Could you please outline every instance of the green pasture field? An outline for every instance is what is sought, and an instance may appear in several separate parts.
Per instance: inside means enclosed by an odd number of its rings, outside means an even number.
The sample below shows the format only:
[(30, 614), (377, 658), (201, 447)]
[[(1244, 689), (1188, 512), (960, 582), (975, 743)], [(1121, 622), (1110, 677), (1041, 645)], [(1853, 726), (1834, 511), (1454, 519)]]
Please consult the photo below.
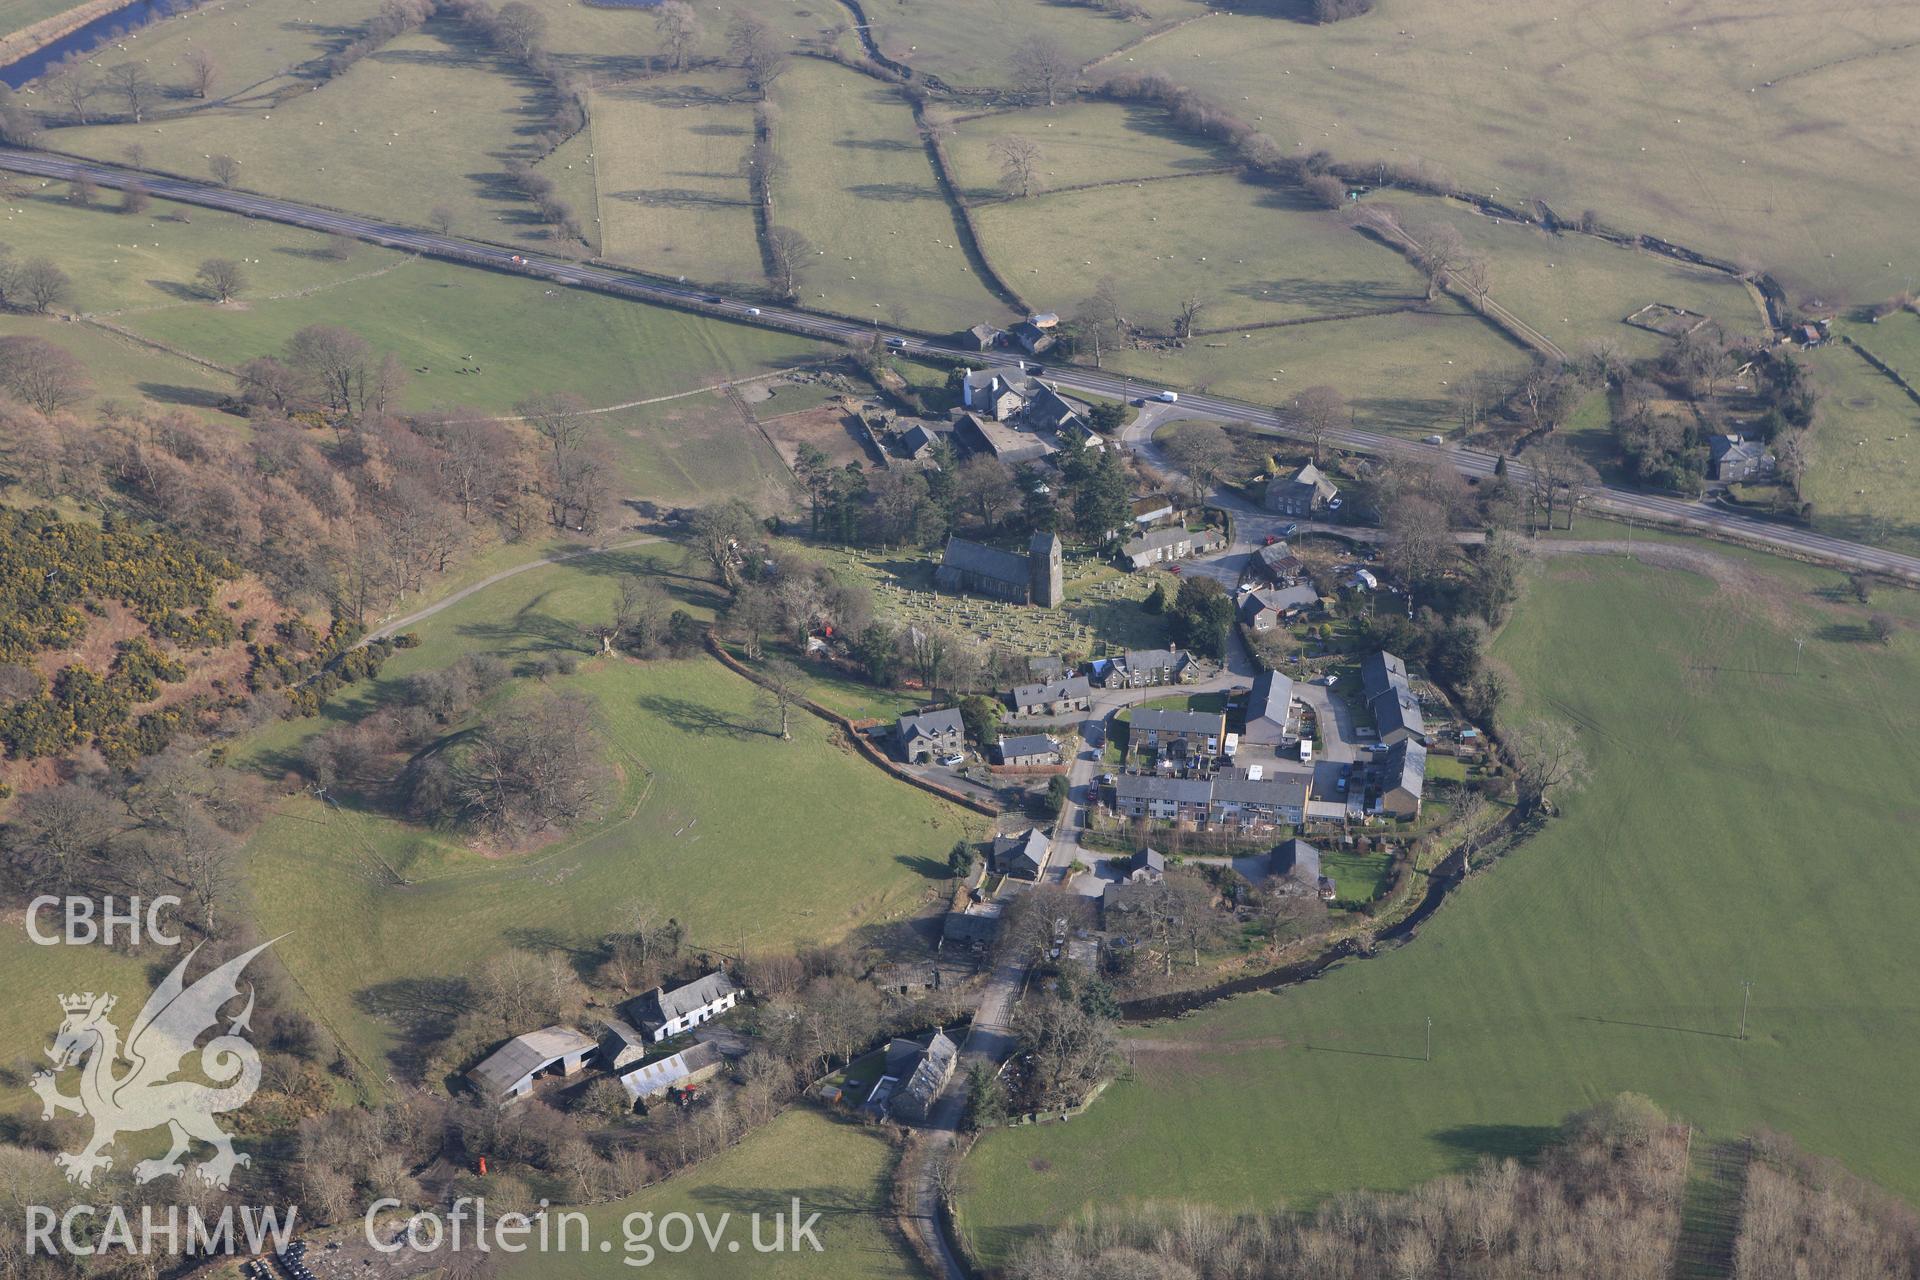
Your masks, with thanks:
[(1332, 385), (1347, 397), (1359, 425), (1410, 435), (1446, 430), (1450, 420), (1449, 383), (1476, 371), (1509, 372), (1526, 368), (1529, 355), (1459, 303), (1444, 299), (1431, 311), (1315, 323), (1207, 337), (1178, 350), (1118, 352), (1104, 361), (1107, 370), (1182, 387), (1198, 388), (1259, 403), (1280, 405), (1310, 385)]
[[(1239, 998), (1139, 1034), (1204, 1047), (1196, 1052), (1135, 1054), (1135, 1072), (1071, 1125), (996, 1132), (968, 1159), (962, 1219), (976, 1246), (997, 1262), (1031, 1232), (1087, 1205), (1185, 1197), (1238, 1207), (1310, 1202), (1352, 1187), (1401, 1188), (1492, 1155), (1527, 1154), (1549, 1140), (1560, 1115), (1600, 1097), (1637, 1090), (1715, 1135), (1771, 1127), (1908, 1198), (1920, 1193), (1920, 1162), (1891, 1116), (1910, 1106), (1910, 1062), (1920, 1043), (1904, 949), (1919, 902), (1906, 783), (1919, 760), (1898, 726), (1920, 709), (1920, 602), (1887, 590), (1870, 607), (1898, 614), (1905, 629), (1888, 648), (1872, 641), (1838, 574), (1670, 539), (1635, 540), (1637, 559), (1575, 555), (1546, 562), (1492, 652), (1517, 698), (1509, 718), (1553, 717), (1574, 723), (1595, 778), (1540, 835), (1469, 884), (1405, 947), (1286, 992)], [(1687, 557), (1716, 576), (1653, 566), (1654, 557)], [(1753, 982), (1748, 1040), (1739, 1040), (1743, 979)], [(1433, 1018), (1432, 1061), (1424, 1060), (1426, 1018)]]
[(1397, 254), (1347, 227), (1338, 214), (1309, 206), (1297, 192), (1247, 184), (1236, 177), (1220, 175), (1118, 188), (1066, 192), (986, 205), (974, 211), (987, 254), (1001, 272), (1035, 305), (1071, 313), (1104, 277), (1114, 279), (1122, 313), (1136, 324), (1171, 334), (1173, 312), (1188, 295), (1206, 302), (1199, 329), (1375, 311), (1414, 304), (1425, 298), (1424, 282)]
[(604, 430), (631, 496), (670, 505), (698, 505), (731, 495), (739, 495), (760, 511), (785, 510), (794, 499), (790, 471), (762, 434), (743, 423), (729, 400), (713, 391), (599, 415), (595, 422)]
[[(116, 993), (127, 1020), (142, 1006), (155, 981), (149, 970), (156, 965), (170, 966), (180, 958), (165, 948), (150, 945), (134, 952), (120, 952), (98, 945), (37, 945), (27, 936), (24, 910), (9, 911), (0, 930), (0, 970), (8, 975), (7, 999), (0, 1001), (0, 1030), (8, 1047), (0, 1066), (0, 1114), (26, 1111), (37, 1119), (41, 1106), (28, 1087), (33, 1072), (51, 1067), (43, 1051), (50, 1046), (64, 1016), (57, 999), (63, 995), (87, 991)], [(37, 924), (43, 933), (59, 934), (63, 928), (58, 908), (42, 913)], [(62, 1082), (63, 1090), (73, 1091), (72, 1075)]]
[(77, 7), (80, 0), (0, 0), (0, 36), (9, 35)]
[(1875, 301), (1900, 289), (1920, 243), (1920, 226), (1909, 214), (1920, 195), (1920, 158), (1909, 122), (1920, 107), (1913, 67), (1920, 9), (1886, 0), (1841, 15), (1824, 6), (1778, 6), (1733, 14), (1697, 1), (1609, 0), (1547, 12), (1498, 0), (1407, 0), (1328, 27), (1246, 12), (1195, 23), (1141, 48), (1129, 69), (1160, 69), (1259, 120), (1256, 124), (1302, 154), (1323, 148), (1345, 163), (1427, 163), (1464, 187), (1519, 201), (1538, 196), (1567, 218), (1592, 208), (1609, 224), (1773, 271), (1798, 295), (1853, 302)]
[(142, 400), (203, 410), (219, 404), (231, 391), (231, 380), (223, 374), (180, 357), (85, 323), (70, 323), (43, 316), (0, 314), (0, 336), (31, 335), (51, 341), (80, 359), (93, 386), (93, 396), (73, 409), (84, 414), (110, 400), (132, 405)]
[(868, 11), (882, 52), (893, 59), (957, 84), (1002, 87), (1015, 83), (1012, 57), (1022, 36), (1047, 36), (1082, 64), (1100, 58), (1163, 23), (1204, 13), (1204, 6), (1185, 0), (1146, 0), (1151, 19), (1137, 24), (1079, 6), (1025, 3), (1020, 0), (938, 0), (934, 4), (911, 0), (905, 4), (877, 5)]
[[(502, 945), (576, 946), (603, 935), (630, 905), (643, 902), (686, 923), (695, 944), (738, 952), (808, 940), (831, 941), (902, 916), (945, 880), (944, 851), (972, 830), (969, 816), (892, 780), (830, 737), (825, 723), (797, 714), (787, 743), (758, 728), (753, 685), (706, 658), (651, 663), (595, 658), (547, 687), (586, 695), (596, 706), (619, 793), (598, 822), (543, 849), (495, 854), (469, 846), (461, 837), (298, 796), (283, 800), (248, 845), (248, 872), (256, 918), (266, 933), (293, 932), (279, 950), (322, 1018), (369, 1064), (400, 1043), (411, 982), (461, 974)], [(530, 570), (462, 601), (417, 627), (423, 644), (397, 654), (381, 682), (444, 666), (465, 653), (498, 653), (516, 662), (556, 649), (583, 649), (577, 624), (611, 610), (615, 575), (634, 567), (671, 565), (673, 551), (659, 547)], [(368, 705), (379, 689), (365, 686), (319, 719), (274, 726), (247, 744), (243, 762), (277, 777), (306, 734)], [(703, 584), (667, 583), (696, 602), (708, 600)], [(495, 699), (531, 694), (531, 681), (518, 681)]]
[(504, 274), (421, 259), (389, 273), (298, 298), (256, 302), (243, 312), (201, 304), (129, 317), (128, 325), (145, 335), (236, 367), (252, 356), (278, 352), (291, 334), (310, 324), (339, 324), (359, 332), (376, 350), (396, 352), (411, 379), (403, 403), (413, 408), (455, 403), (501, 413), (532, 393), (572, 390), (600, 408), (684, 391), (716, 382), (812, 361), (819, 347), (802, 339)]
[(898, 311), (908, 325), (940, 331), (954, 331), (979, 322), (1009, 320), (1008, 309), (989, 292), (962, 251), (953, 212), (941, 194), (909, 109), (894, 90), (848, 69), (815, 61), (798, 61), (774, 84), (773, 97), (778, 113), (772, 135), (788, 176), (775, 217), (803, 233), (820, 253), (801, 280), (800, 297), (807, 305), (883, 322)]
[[(1001, 194), (1001, 165), (992, 152), (993, 143), (1008, 134), (1028, 138), (1040, 147), (1039, 175), (1043, 189), (1057, 189), (1085, 183), (1161, 178), (1230, 163), (1230, 158), (1218, 148), (1201, 144), (1167, 124), (1165, 113), (1156, 109), (1096, 101), (1067, 103), (1050, 110), (1044, 107), (956, 117), (944, 144), (958, 183), (971, 199), (995, 198)], [(1117, 205), (1131, 202), (1134, 194), (1125, 187), (1107, 192)]]
[(1659, 334), (1625, 323), (1625, 317), (1650, 303), (1664, 303), (1709, 317), (1723, 332), (1735, 338), (1760, 336), (1764, 317), (1744, 285), (1724, 274), (1574, 233), (1555, 235), (1541, 229), (1481, 215), (1459, 202), (1396, 193), (1384, 199), (1407, 228), (1439, 223), (1457, 228), (1471, 253), (1487, 261), (1490, 296), (1559, 344), (1576, 359), (1585, 345), (1605, 339), (1630, 358), (1657, 354), (1667, 342)]
[(17, 260), (48, 257), (73, 279), (72, 301), (62, 308), (130, 324), (133, 316), (152, 309), (208, 306), (211, 300), (194, 279), (202, 263), (211, 257), (239, 261), (246, 282), (237, 297), (242, 304), (283, 294), (310, 294), (368, 274), (395, 268), (407, 260), (404, 254), (356, 242), (349, 258), (338, 262), (327, 256), (328, 238), (318, 233), (240, 215), (157, 200), (142, 214), (120, 214), (118, 193), (104, 192), (99, 203), (83, 209), (66, 202), (66, 185), (26, 179), (26, 193), (9, 202), (0, 234)]
[[(1920, 548), (1920, 409), (1899, 386), (1847, 346), (1835, 344), (1802, 356), (1821, 391), (1820, 405), (1811, 436), (1810, 461), (1801, 485), (1804, 498), (1814, 504), (1814, 525), (1823, 532), (1856, 540), (1908, 550)], [(1889, 327), (1885, 321), (1874, 332)]]
[(1909, 309), (1885, 317), (1877, 323), (1866, 323), (1843, 319), (1835, 322), (1835, 331), (1852, 337), (1856, 342), (1895, 369), (1912, 384), (1920, 385), (1920, 315)]
[[(925, 1273), (889, 1227), (886, 1209), (896, 1154), (878, 1130), (804, 1106), (790, 1110), (730, 1150), (634, 1196), (586, 1210), (594, 1248), (527, 1253), (500, 1269), (504, 1280), (604, 1280), (634, 1275), (647, 1255), (627, 1247), (629, 1228), (645, 1243), (651, 1225), (653, 1252), (649, 1269), (678, 1278), (776, 1277), (780, 1280), (916, 1280)], [(814, 1229), (822, 1248), (762, 1253), (753, 1250), (752, 1215), (760, 1215), (760, 1240), (772, 1244), (775, 1218), (786, 1214), (789, 1231), (796, 1198), (801, 1222), (820, 1214)], [(708, 1228), (727, 1233), (711, 1252), (696, 1227), (693, 1249), (677, 1254), (658, 1249), (662, 1220), (673, 1214), (704, 1214)], [(597, 1240), (611, 1240), (611, 1252), (598, 1252)], [(677, 1242), (677, 1222), (666, 1234)], [(651, 1215), (648, 1223), (631, 1215)]]
[[(329, 0), (323, 5), (311, 0), (226, 0), (224, 4), (200, 6), (133, 32), (118, 46), (108, 45), (96, 51), (92, 61), (103, 69), (136, 56), (148, 64), (156, 81), (182, 91), (162, 112), (198, 109), (201, 105), (183, 95), (188, 73), (185, 56), (196, 47), (214, 49), (220, 70), (211, 89), (214, 100), (270, 111), (274, 95), (311, 76), (315, 64), (354, 39), (379, 6), (380, 0)], [(118, 105), (103, 98), (93, 109), (98, 112)]]
[(661, 274), (682, 275), (703, 282), (737, 282), (759, 288), (763, 282), (751, 187), (745, 166), (753, 140), (752, 104), (725, 96), (734, 86), (721, 76), (621, 85), (594, 92), (590, 110), (604, 256)]
[[(545, 87), (475, 42), (474, 36), (450, 20), (437, 18), (417, 33), (393, 41), (336, 79), (284, 103), (218, 102), (145, 124), (116, 123), (58, 130), (48, 137), (49, 147), (118, 162), (132, 143), (144, 149), (146, 166), (209, 182), (209, 155), (228, 154), (241, 162), (237, 186), (271, 195), (422, 224), (438, 204), (452, 209), (459, 234), (480, 239), (530, 241), (549, 251), (568, 251), (547, 237), (531, 204), (504, 187), (505, 161), (538, 158), (538, 128), (548, 108)], [(592, 210), (575, 208), (586, 219)]]
[[(575, 0), (529, 0), (547, 18), (546, 46), (567, 66), (593, 76), (596, 85), (646, 75), (650, 71), (648, 60), (662, 52), (662, 44), (655, 30), (656, 14), (651, 8), (595, 5)], [(701, 35), (688, 53), (694, 63), (725, 60), (726, 31), (731, 13), (744, 10), (768, 23), (782, 38), (815, 42), (835, 23), (845, 20), (845, 11), (836, 6), (794, 3), (790, 0), (744, 0), (721, 11), (710, 6), (695, 5)]]

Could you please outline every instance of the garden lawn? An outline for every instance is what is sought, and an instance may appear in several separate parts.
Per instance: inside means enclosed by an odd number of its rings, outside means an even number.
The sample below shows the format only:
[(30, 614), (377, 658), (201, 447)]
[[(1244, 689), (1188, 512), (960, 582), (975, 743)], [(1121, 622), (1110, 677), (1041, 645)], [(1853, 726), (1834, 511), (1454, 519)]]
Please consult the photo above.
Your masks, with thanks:
[(1443, 299), (1433, 312), (1408, 313), (1236, 333), (1196, 341), (1179, 350), (1122, 352), (1106, 359), (1108, 371), (1268, 404), (1283, 404), (1308, 386), (1330, 385), (1344, 392), (1360, 426), (1410, 435), (1447, 430), (1450, 416), (1449, 387), (1453, 380), (1483, 369), (1515, 374), (1527, 365), (1527, 353), (1462, 305)]
[(1300, 155), (1324, 148), (1346, 163), (1424, 165), (1463, 187), (1519, 202), (1538, 197), (1569, 219), (1591, 208), (1608, 224), (1775, 271), (1794, 292), (1864, 303), (1898, 291), (1920, 245), (1920, 223), (1909, 215), (1920, 194), (1920, 138), (1908, 124), (1920, 108), (1920, 82), (1913, 74), (1920, 8), (1891, 0), (1840, 13), (1830, 6), (1778, 5), (1735, 13), (1663, 0), (1603, 0), (1545, 11), (1500, 0), (1400, 0), (1365, 17), (1323, 26), (1247, 11), (1194, 23), (1140, 49), (1129, 69), (1158, 69), (1236, 108)]
[[(886, 1209), (896, 1153), (876, 1129), (834, 1117), (808, 1106), (787, 1112), (733, 1148), (661, 1184), (624, 1199), (586, 1210), (593, 1240), (612, 1240), (612, 1251), (529, 1252), (501, 1269), (502, 1280), (604, 1280), (633, 1275), (647, 1257), (638, 1245), (651, 1243), (655, 1250), (646, 1272), (691, 1280), (772, 1277), (782, 1280), (912, 1280), (925, 1274), (890, 1229)], [(774, 1241), (774, 1218), (786, 1214), (790, 1231), (796, 1198), (801, 1222), (818, 1212), (814, 1231), (821, 1248), (759, 1253), (753, 1249), (752, 1215), (759, 1214), (762, 1243)], [(696, 1226), (692, 1250), (674, 1255), (658, 1249), (662, 1220), (673, 1214), (704, 1214), (708, 1229), (726, 1234), (711, 1252)], [(667, 1228), (667, 1238), (678, 1242), (678, 1223)], [(638, 1243), (629, 1249), (629, 1229)]]
[(797, 60), (774, 85), (774, 142), (787, 174), (778, 199), (777, 220), (803, 233), (818, 252), (800, 282), (800, 297), (807, 305), (881, 322), (898, 313), (907, 325), (949, 333), (986, 320), (1004, 322), (1011, 317), (974, 270), (962, 248), (953, 210), (942, 196), (909, 108), (893, 89), (845, 68), (813, 60)]
[(230, 365), (281, 349), (295, 331), (312, 324), (344, 324), (368, 340), (378, 352), (394, 351), (411, 378), (402, 403), (412, 409), (455, 403), (503, 413), (532, 393), (575, 391), (596, 408), (680, 392), (712, 383), (810, 361), (819, 348), (803, 339), (502, 274), (421, 259), (389, 273), (300, 297), (257, 301), (244, 312), (201, 305), (130, 316), (129, 326), (150, 337)]
[(1298, 192), (1254, 185), (1227, 174), (1125, 187), (1044, 194), (982, 206), (975, 211), (988, 258), (1033, 303), (1068, 312), (1103, 279), (1113, 278), (1122, 313), (1136, 324), (1170, 335), (1174, 310), (1189, 296), (1205, 302), (1197, 329), (1379, 311), (1421, 302), (1426, 289), (1418, 274), (1397, 254), (1346, 226), (1338, 213), (1310, 205)]
[(699, 281), (744, 283), (758, 289), (764, 282), (747, 161), (753, 138), (753, 109), (747, 101), (730, 99), (731, 84), (719, 76), (625, 84), (594, 92), (591, 105), (593, 148), (599, 183), (598, 207), (605, 258)]
[[(971, 198), (991, 198), (1001, 194), (1001, 163), (992, 153), (995, 141), (1010, 134), (1028, 138), (1040, 147), (1039, 169), (1043, 188), (1056, 189), (1085, 183), (1127, 181), (1185, 174), (1231, 162), (1225, 152), (1174, 129), (1157, 109), (1097, 101), (1084, 101), (1047, 108), (990, 113), (957, 119), (945, 144), (957, 181)], [(1129, 190), (1108, 192), (1123, 202), (1132, 198)]]
[[(1845, 583), (1835, 574), (1719, 551), (1721, 581), (1616, 558), (1568, 557), (1545, 565), (1492, 650), (1514, 693), (1513, 721), (1546, 715), (1575, 722), (1595, 779), (1542, 834), (1463, 889), (1409, 945), (1287, 992), (1239, 998), (1139, 1034), (1199, 1046), (1198, 1052), (1136, 1054), (1135, 1072), (1071, 1125), (996, 1132), (968, 1160), (961, 1216), (976, 1245), (996, 1262), (1029, 1233), (1087, 1205), (1185, 1197), (1232, 1206), (1300, 1205), (1351, 1187), (1398, 1188), (1496, 1156), (1537, 1150), (1567, 1112), (1630, 1089), (1717, 1135), (1771, 1127), (1909, 1199), (1920, 1197), (1920, 1161), (1895, 1118), (1911, 1114), (1911, 1068), (1920, 1033), (1906, 952), (1920, 904), (1909, 781), (1920, 758), (1902, 726), (1920, 711), (1920, 603), (1883, 591), (1872, 607), (1898, 613), (1907, 628), (1889, 648), (1864, 640), (1863, 611), (1840, 603)], [(1751, 1039), (1739, 1040), (1742, 980), (1752, 980)], [(1433, 1060), (1424, 1061), (1426, 1018), (1433, 1018)]]

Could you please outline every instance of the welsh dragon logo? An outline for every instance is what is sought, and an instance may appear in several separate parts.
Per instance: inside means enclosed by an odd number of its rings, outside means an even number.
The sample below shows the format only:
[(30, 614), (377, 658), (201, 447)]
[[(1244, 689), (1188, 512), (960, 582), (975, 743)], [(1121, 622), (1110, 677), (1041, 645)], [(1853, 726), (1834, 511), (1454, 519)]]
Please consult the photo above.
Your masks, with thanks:
[[(184, 1172), (182, 1161), (195, 1141), (213, 1146), (216, 1155), (194, 1167), (195, 1176), (214, 1187), (227, 1188), (236, 1166), (250, 1164), (250, 1156), (234, 1152), (232, 1137), (213, 1118), (247, 1104), (262, 1077), (259, 1055), (241, 1033), (248, 1030), (255, 1000), (249, 987), (246, 1005), (225, 1030), (199, 1049), (199, 1068), (212, 1085), (177, 1078), (200, 1036), (219, 1022), (221, 1007), (239, 996), (238, 976), (270, 941), (231, 959), (187, 986), (183, 977), (198, 948), (188, 954), (157, 987), (131, 1026), (124, 1046), (117, 1027), (108, 1019), (117, 998), (90, 992), (59, 997), (65, 1016), (48, 1055), (55, 1068), (36, 1073), (31, 1085), (42, 1101), (45, 1120), (62, 1110), (94, 1119), (93, 1137), (80, 1151), (55, 1156), (70, 1182), (90, 1186), (96, 1171), (113, 1168), (113, 1158), (105, 1153), (120, 1135), (167, 1127), (172, 1147), (163, 1158), (140, 1160), (132, 1170), (138, 1183)], [(61, 1094), (57, 1075), (72, 1066), (80, 1069), (78, 1097)]]

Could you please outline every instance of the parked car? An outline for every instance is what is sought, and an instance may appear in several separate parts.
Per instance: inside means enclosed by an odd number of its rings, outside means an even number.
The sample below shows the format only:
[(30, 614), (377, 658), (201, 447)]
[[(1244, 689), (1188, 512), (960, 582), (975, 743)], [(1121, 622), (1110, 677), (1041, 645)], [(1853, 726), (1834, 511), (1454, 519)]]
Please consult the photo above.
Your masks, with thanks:
[(1281, 528), (1279, 532), (1281, 538), (1290, 538), (1297, 534), (1299, 527), (1298, 522), (1290, 522)]
[(944, 767), (955, 768), (965, 764), (965, 755), (958, 753), (953, 753), (940, 758), (940, 762)]
[(1327, 502), (1327, 508), (1329, 512), (1337, 512), (1344, 506), (1344, 499), (1339, 497), (1335, 497)]

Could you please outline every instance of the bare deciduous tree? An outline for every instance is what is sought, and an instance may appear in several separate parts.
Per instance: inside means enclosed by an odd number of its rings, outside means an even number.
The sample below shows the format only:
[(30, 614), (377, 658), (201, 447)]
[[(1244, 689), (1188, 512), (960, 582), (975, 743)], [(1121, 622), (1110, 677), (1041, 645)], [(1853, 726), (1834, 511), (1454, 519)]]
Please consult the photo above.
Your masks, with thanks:
[(1310, 444), (1314, 463), (1320, 462), (1325, 441), (1330, 433), (1348, 423), (1351, 414), (1347, 402), (1337, 389), (1326, 385), (1316, 385), (1305, 389), (1298, 394), (1288, 408), (1297, 419), (1303, 433)]
[(1226, 431), (1217, 423), (1193, 421), (1178, 424), (1168, 436), (1166, 447), (1168, 458), (1185, 474), (1194, 502), (1202, 502), (1212, 490), (1219, 475), (1231, 465), (1235, 457), (1234, 445)]
[(780, 658), (772, 658), (761, 669), (761, 683), (756, 705), (768, 733), (783, 740), (791, 740), (790, 722), (794, 707), (804, 698), (805, 678), (792, 663)]
[(17, 299), (30, 310), (44, 313), (67, 302), (71, 295), (71, 278), (62, 270), (47, 258), (37, 258), (27, 262), (14, 272), (6, 290), (7, 300)]
[(203, 100), (208, 98), (219, 73), (218, 59), (212, 50), (204, 46), (197, 46), (186, 54), (183, 60), (188, 72), (188, 86), (194, 97)]
[(1448, 224), (1438, 223), (1408, 230), (1415, 244), (1416, 262), (1427, 278), (1426, 301), (1433, 302), (1448, 284), (1467, 256), (1465, 243), (1458, 230)]
[(1028, 38), (1014, 52), (1009, 64), (1017, 84), (1028, 92), (1043, 95), (1049, 108), (1056, 105), (1060, 93), (1070, 85), (1078, 69), (1078, 64), (1059, 42), (1048, 36), (1042, 35)]
[(223, 187), (232, 187), (238, 179), (240, 166), (240, 162), (229, 154), (217, 154), (208, 159), (209, 169), (216, 181)]
[(1176, 340), (1183, 342), (1192, 337), (1200, 317), (1208, 305), (1207, 300), (1196, 294), (1188, 294), (1180, 299), (1176, 313), (1173, 319), (1173, 335)]
[(245, 285), (245, 277), (241, 265), (235, 260), (223, 258), (208, 258), (200, 264), (196, 278), (205, 291), (220, 303), (230, 302)]
[(1002, 187), (1012, 196), (1023, 198), (1032, 195), (1038, 185), (1038, 168), (1040, 148), (1032, 139), (1018, 135), (1004, 135), (991, 143), (991, 152), (1000, 165)]
[(428, 225), (439, 234), (445, 236), (450, 234), (455, 221), (453, 210), (445, 204), (435, 204), (428, 215)]
[(702, 29), (693, 6), (684, 0), (663, 0), (656, 12), (655, 29), (660, 38), (670, 70), (679, 71), (686, 69), (690, 50), (701, 39)]
[(1545, 806), (1550, 809), (1553, 794), (1580, 789), (1589, 776), (1587, 760), (1572, 726), (1562, 721), (1534, 721), (1508, 734), (1506, 746), (1513, 762), (1517, 807), (1523, 817)]
[(762, 94), (785, 69), (787, 55), (781, 36), (760, 17), (744, 11), (737, 11), (731, 19), (727, 34), (727, 51), (742, 68), (750, 85)]
[(790, 299), (797, 296), (801, 275), (815, 254), (812, 244), (800, 231), (785, 226), (775, 226), (769, 229), (767, 236), (767, 256), (773, 284), (783, 297)]
[(159, 97), (161, 89), (143, 63), (129, 62), (112, 66), (105, 74), (106, 84), (110, 91), (120, 96), (133, 123), (142, 123), (146, 111)]

